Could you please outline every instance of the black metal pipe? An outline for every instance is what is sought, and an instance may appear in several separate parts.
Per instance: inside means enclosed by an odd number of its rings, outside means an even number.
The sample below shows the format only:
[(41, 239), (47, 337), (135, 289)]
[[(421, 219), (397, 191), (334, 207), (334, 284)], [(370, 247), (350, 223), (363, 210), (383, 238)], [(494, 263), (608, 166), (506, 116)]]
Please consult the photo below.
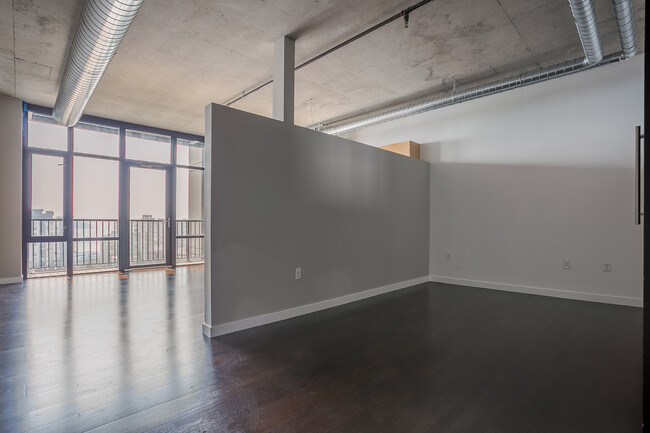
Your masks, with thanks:
[[(423, 0), (399, 12), (377, 24), (346, 40), (295, 67), (294, 70), (296, 71), (340, 49), (357, 40), (382, 27), (404, 16), (407, 21), (411, 12), (435, 0)], [(259, 85), (248, 92), (242, 92), (242, 95), (224, 104), (225, 106), (229, 106), (251, 94), (265, 87), (273, 82), (273, 78)]]
[(337, 45), (334, 47), (295, 67), (296, 71), (318, 60), (347, 45), (392, 22), (402, 17), (408, 17), (411, 12), (434, 0), (424, 0), (390, 17), (370, 28)]

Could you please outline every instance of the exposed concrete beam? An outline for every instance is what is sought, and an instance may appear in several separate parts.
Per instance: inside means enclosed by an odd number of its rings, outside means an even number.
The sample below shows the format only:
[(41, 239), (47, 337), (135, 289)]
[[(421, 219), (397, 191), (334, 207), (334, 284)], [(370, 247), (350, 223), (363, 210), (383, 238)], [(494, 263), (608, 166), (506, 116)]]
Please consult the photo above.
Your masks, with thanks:
[(273, 118), (282, 121), (294, 124), (294, 78), (295, 56), (295, 41), (285, 36), (274, 42), (274, 47), (273, 90)]

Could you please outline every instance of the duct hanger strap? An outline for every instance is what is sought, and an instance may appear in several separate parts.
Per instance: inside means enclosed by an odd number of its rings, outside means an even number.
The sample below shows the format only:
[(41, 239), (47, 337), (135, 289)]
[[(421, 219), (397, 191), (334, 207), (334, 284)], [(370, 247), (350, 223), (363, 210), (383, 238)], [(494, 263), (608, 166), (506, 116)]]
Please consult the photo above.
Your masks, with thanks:
[(85, 0), (80, 20), (75, 34), (55, 105), (53, 111), (53, 117), (56, 122), (65, 126), (72, 126), (77, 123), (123, 38), (144, 0)]

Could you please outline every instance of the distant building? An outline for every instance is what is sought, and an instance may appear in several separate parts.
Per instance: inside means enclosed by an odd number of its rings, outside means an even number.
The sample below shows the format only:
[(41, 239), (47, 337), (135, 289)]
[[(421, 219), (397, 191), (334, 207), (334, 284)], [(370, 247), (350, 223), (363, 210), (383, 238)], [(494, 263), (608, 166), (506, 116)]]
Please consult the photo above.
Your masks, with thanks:
[(54, 212), (52, 211), (46, 211), (43, 209), (32, 209), (31, 216), (32, 219), (54, 219)]
[(38, 209), (32, 209), (31, 218), (32, 218), (31, 231), (32, 236), (59, 236), (63, 235), (63, 222), (61, 218), (55, 218), (53, 211)]
[(166, 259), (166, 243), (167, 227), (163, 218), (154, 218), (151, 214), (142, 216), (141, 220), (131, 220), (130, 235), (130, 248), (131, 264), (147, 264), (164, 263)]

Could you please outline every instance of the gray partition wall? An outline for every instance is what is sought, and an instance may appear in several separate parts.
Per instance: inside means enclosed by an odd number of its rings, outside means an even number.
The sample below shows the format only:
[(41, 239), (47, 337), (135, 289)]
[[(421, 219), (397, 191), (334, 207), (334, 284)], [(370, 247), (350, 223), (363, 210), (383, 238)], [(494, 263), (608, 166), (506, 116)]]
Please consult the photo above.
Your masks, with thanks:
[[(428, 280), (429, 198), (429, 164), (355, 142), (214, 104), (206, 106), (206, 161), (205, 184), (206, 254), (205, 264), (206, 294), (204, 333), (209, 336), (219, 335), (368, 297)], [(296, 268), (301, 268), (301, 278), (296, 280)]]

